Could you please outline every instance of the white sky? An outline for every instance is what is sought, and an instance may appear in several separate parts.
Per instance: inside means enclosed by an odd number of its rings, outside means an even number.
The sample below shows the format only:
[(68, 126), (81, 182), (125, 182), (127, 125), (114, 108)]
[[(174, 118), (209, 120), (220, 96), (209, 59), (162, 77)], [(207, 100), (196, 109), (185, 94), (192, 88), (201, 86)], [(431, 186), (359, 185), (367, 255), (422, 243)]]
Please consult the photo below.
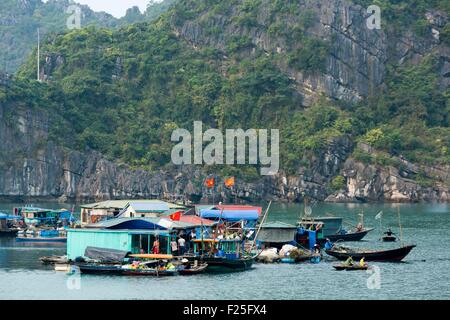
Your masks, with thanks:
[[(111, 14), (117, 18), (119, 18), (125, 15), (127, 9), (137, 5), (143, 13), (144, 12), (150, 0), (75, 0), (74, 2), (88, 5), (92, 10), (97, 11), (104, 11)], [(44, 0), (45, 3), (47, 0)]]

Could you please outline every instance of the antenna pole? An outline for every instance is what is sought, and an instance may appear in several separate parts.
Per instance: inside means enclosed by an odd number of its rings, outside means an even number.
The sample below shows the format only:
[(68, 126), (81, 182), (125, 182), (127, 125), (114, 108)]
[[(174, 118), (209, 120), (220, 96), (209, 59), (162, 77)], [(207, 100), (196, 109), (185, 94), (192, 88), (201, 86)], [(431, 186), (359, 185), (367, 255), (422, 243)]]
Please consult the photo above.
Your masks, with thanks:
[(37, 31), (38, 35), (38, 39), (37, 56), (37, 81), (40, 81), (40, 30), (38, 27)]

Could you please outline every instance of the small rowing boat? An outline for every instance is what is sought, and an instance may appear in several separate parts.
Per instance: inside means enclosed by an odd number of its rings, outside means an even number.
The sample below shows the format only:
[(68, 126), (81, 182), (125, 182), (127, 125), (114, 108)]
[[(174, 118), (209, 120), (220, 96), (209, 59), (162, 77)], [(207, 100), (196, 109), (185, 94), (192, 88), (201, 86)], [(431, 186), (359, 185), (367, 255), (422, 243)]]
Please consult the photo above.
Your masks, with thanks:
[(204, 263), (197, 266), (193, 266), (188, 269), (179, 269), (178, 272), (181, 275), (192, 275), (199, 274), (205, 272), (208, 266), (208, 264)]
[(391, 235), (392, 236), (383, 236), (382, 239), (383, 242), (393, 242), (397, 241), (397, 238), (396, 237)]
[(370, 232), (374, 230), (374, 228), (367, 228), (362, 230), (356, 231), (352, 231), (345, 233), (339, 233), (331, 235), (327, 235), (326, 238), (328, 238), (331, 242), (342, 241), (348, 242), (355, 241), (360, 241)]
[(158, 276), (156, 277), (163, 276), (174, 276), (178, 274), (178, 272), (176, 269), (170, 270), (159, 270), (156, 268), (151, 268), (149, 269), (122, 269), (122, 273), (123, 275), (132, 276)]
[(42, 263), (47, 265), (60, 264), (64, 264), (68, 263), (68, 261), (67, 256), (43, 256), (45, 257), (40, 257), (39, 259)]
[(97, 264), (91, 263), (77, 263), (79, 264), (75, 264), (80, 270), (81, 273), (85, 274), (89, 274), (114, 275), (118, 275), (122, 274), (122, 266), (120, 265)]
[(366, 270), (370, 267), (367, 265), (363, 266), (357, 265), (348, 265), (342, 264), (340, 265), (334, 265), (333, 267), (338, 271), (344, 271), (342, 270), (351, 271)]

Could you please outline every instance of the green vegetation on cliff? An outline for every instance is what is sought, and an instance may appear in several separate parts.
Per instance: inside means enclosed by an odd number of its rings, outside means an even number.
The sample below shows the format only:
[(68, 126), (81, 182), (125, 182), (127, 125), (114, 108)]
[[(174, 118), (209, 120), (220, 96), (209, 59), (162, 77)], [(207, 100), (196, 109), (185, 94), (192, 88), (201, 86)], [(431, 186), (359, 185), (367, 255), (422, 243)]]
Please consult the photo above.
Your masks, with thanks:
[[(62, 32), (67, 30), (67, 21), (73, 12), (68, 12), (68, 8), (77, 1), (67, 0), (50, 0), (44, 3), (42, 0), (2, 0), (0, 3), (0, 71), (14, 73), (17, 69), (24, 61), (37, 42), (37, 30), (39, 27), (42, 36), (54, 32)], [(149, 1), (148, 7), (145, 13), (140, 13), (137, 7), (131, 8), (127, 11), (127, 15), (120, 19), (117, 19), (110, 15), (102, 12), (98, 13), (91, 10), (88, 6), (80, 5), (82, 17), (81, 18), (81, 27), (87, 27), (93, 25), (99, 27), (115, 28), (131, 23), (147, 21), (153, 21), (170, 8), (177, 0), (166, 0), (162, 2)]]

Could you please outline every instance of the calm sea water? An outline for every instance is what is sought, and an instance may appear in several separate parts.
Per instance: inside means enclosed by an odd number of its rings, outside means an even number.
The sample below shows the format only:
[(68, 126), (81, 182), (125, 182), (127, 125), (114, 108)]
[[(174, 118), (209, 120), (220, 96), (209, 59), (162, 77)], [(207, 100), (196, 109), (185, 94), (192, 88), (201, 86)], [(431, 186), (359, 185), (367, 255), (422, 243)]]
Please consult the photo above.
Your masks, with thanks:
[[(65, 254), (65, 245), (27, 245), (15, 243), (14, 239), (0, 239), (0, 299), (241, 299), (245, 300), (258, 299), (450, 299), (450, 250), (448, 246), (450, 230), (450, 204), (401, 204), (400, 208), (404, 242), (418, 244), (403, 263), (372, 263), (379, 268), (379, 274), (371, 274), (364, 272), (336, 272), (332, 267), (334, 260), (329, 258), (317, 265), (308, 263), (294, 265), (276, 264), (268, 265), (256, 264), (253, 269), (244, 272), (211, 275), (207, 274), (191, 277), (149, 278), (117, 277), (78, 275), (70, 276), (43, 265), (37, 260), (40, 256)], [(385, 204), (320, 204), (313, 208), (313, 215), (324, 215), (328, 213), (342, 217), (356, 225), (359, 213), (364, 212), (366, 226), (378, 228), (366, 237), (365, 241), (351, 244), (362, 247), (387, 247), (393, 245), (379, 243), (381, 232), (379, 222), (373, 218), (379, 211), (383, 209), (382, 230), (391, 227), (398, 235), (399, 229), (397, 205)], [(302, 209), (300, 205), (291, 204), (287, 205), (277, 204), (272, 206), (268, 219), (295, 223)], [(0, 204), (0, 211), (12, 210), (13, 204)], [(58, 204), (35, 204), (40, 206), (58, 208)]]

